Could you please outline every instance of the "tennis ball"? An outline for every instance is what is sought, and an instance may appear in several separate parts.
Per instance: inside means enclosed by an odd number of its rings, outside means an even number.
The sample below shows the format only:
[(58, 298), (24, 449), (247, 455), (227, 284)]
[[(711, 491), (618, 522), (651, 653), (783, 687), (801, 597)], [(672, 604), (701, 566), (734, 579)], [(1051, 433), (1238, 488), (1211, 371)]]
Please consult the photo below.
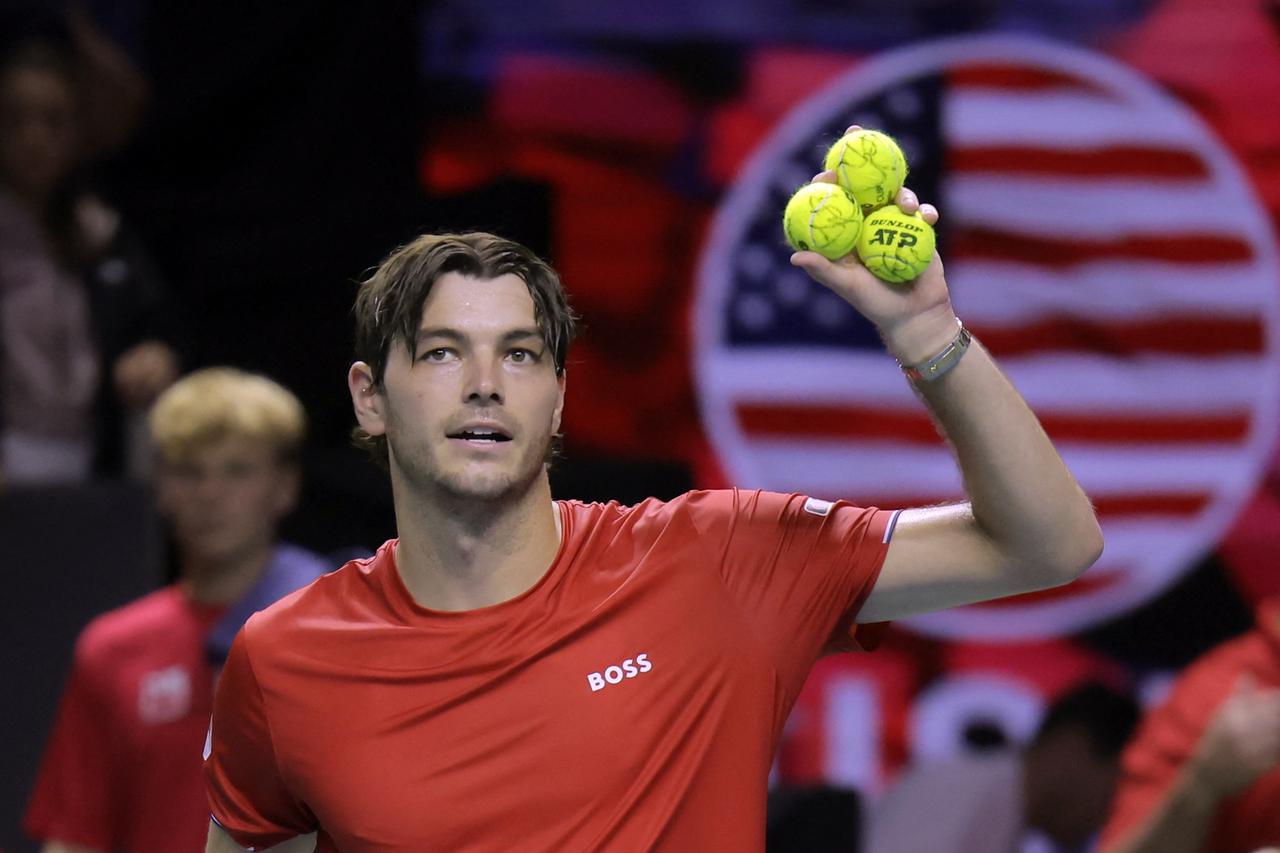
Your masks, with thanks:
[(904, 155), (895, 141), (886, 134), (876, 130), (860, 129), (842, 137), (828, 150), (824, 163), (825, 170), (835, 172), (840, 186), (849, 191), (862, 207), (864, 214), (894, 201), (905, 180), (908, 169)]
[(932, 260), (936, 243), (935, 230), (917, 213), (908, 215), (895, 205), (890, 205), (873, 212), (866, 218), (857, 245), (857, 252), (863, 264), (880, 279), (895, 283), (903, 283), (914, 279), (922, 273)]
[(801, 251), (815, 251), (832, 260), (845, 256), (853, 251), (862, 225), (862, 214), (858, 205), (850, 195), (837, 185), (828, 183), (814, 183), (803, 186), (795, 192), (786, 205), (783, 218), (784, 233), (788, 243), (795, 249)]

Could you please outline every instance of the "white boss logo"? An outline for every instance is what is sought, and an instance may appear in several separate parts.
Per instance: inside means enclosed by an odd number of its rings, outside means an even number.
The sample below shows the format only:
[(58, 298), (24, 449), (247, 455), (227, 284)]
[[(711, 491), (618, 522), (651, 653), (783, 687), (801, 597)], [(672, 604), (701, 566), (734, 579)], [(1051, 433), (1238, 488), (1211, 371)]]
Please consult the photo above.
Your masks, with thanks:
[(648, 672), (654, 667), (646, 653), (640, 653), (633, 659), (629, 658), (623, 661), (621, 665), (612, 665), (607, 667), (601, 672), (595, 672), (588, 674), (587, 679), (592, 692), (598, 691), (609, 685), (617, 685), (625, 679), (634, 678), (642, 673)]

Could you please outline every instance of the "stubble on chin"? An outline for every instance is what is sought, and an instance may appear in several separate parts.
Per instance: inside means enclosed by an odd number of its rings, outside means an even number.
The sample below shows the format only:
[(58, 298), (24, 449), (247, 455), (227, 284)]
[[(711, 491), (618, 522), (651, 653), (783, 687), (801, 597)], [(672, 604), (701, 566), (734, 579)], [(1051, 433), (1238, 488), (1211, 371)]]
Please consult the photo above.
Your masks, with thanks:
[(422, 447), (417, 451), (398, 455), (392, 445), (392, 463), (407, 486), (420, 495), (434, 495), (451, 502), (501, 502), (524, 495), (541, 474), (552, 440), (548, 435), (535, 452), (533, 446), (528, 447), (515, 468), (467, 472), (465, 461), (452, 470), (428, 448)]

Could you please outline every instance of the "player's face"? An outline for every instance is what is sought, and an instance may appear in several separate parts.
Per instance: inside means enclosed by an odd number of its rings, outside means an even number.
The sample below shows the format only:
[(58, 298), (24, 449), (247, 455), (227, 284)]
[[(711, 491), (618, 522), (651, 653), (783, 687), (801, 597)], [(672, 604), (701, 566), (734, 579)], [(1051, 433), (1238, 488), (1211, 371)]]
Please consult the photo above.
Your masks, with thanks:
[(556, 374), (553, 355), (540, 334), (531, 295), (523, 279), (511, 274), (492, 279), (478, 279), (451, 271), (438, 279), (425, 302), (417, 338), (417, 359), (412, 361), (407, 347), (396, 345), (390, 354), (384, 376), (384, 426), (393, 470), (416, 490), (455, 499), (497, 500), (522, 495), (545, 471), (545, 462), (554, 433), (558, 430), (564, 395), (564, 380)]
[(0, 171), (13, 188), (22, 195), (44, 196), (56, 188), (73, 167), (76, 156), (77, 137), (74, 96), (65, 81), (57, 75), (34, 69), (18, 68), (0, 78)]
[(157, 471), (157, 497), (161, 512), (168, 518), (182, 559), (204, 565), (220, 565), (251, 554), (275, 542), (278, 522), (293, 508), (297, 497), (297, 472), (279, 462), (270, 444), (234, 435), (196, 449), (184, 460), (162, 462)]

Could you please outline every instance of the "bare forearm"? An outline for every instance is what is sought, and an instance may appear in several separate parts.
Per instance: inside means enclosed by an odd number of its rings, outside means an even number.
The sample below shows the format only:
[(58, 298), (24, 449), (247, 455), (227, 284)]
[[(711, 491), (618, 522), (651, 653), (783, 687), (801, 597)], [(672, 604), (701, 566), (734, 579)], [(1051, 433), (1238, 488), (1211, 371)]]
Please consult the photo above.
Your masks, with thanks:
[[(954, 450), (976, 522), (1001, 552), (1022, 563), (1070, 578), (1087, 568), (1101, 551), (1101, 534), (1091, 505), (1028, 406), (976, 338), (954, 368), (933, 382), (917, 382), (918, 390)], [(902, 361), (920, 362), (940, 350), (957, 332), (954, 315), (947, 311), (924, 325), (904, 331), (887, 343)]]

